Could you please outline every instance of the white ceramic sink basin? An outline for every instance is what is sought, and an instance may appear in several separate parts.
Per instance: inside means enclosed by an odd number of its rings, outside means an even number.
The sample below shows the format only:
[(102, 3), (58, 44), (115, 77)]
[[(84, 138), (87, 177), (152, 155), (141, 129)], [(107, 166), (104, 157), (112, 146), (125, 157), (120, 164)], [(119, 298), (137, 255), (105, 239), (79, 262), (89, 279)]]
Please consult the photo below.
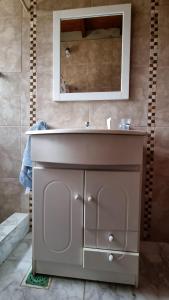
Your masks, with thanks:
[(138, 164), (142, 158), (142, 146), (145, 132), (141, 131), (127, 130), (107, 130), (103, 129), (75, 128), (70, 129), (57, 129), (47, 130), (29, 131), (26, 133), (31, 135), (32, 148), (32, 160), (35, 161), (53, 163), (75, 165), (92, 165), (96, 166), (115, 165)]
[(143, 131), (131, 130), (115, 130), (101, 129), (83, 128), (66, 128), (62, 129), (55, 129), (43, 130), (31, 131), (27, 131), (26, 134), (32, 135), (36, 134), (40, 135), (45, 134), (69, 134), (67, 133), (74, 134), (108, 134), (132, 135), (143, 135), (147, 134)]

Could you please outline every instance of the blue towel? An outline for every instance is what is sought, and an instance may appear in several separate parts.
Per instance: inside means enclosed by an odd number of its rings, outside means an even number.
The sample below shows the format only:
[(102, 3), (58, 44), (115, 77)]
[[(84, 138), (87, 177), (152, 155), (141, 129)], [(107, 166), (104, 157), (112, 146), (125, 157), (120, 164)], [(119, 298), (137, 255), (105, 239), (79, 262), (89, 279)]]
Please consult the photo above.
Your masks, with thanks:
[[(31, 150), (31, 136), (28, 136), (27, 142), (25, 148), (23, 155), (23, 157), (21, 169), (19, 179), (20, 182), (24, 187), (26, 191), (27, 192), (28, 192), (32, 190), (32, 169)], [(43, 121), (38, 121), (28, 130), (44, 130), (48, 129), (48, 128), (47, 124)]]

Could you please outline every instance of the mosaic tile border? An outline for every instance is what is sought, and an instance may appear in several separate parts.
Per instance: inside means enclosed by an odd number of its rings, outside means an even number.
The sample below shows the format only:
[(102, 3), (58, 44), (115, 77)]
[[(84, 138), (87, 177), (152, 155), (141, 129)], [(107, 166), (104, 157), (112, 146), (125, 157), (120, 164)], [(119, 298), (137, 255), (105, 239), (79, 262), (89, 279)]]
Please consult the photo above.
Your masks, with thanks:
[[(32, 126), (36, 121), (36, 108), (37, 88), (37, 70), (36, 66), (37, 60), (36, 46), (37, 38), (37, 0), (30, 0), (30, 126)], [(30, 223), (30, 227), (32, 227), (32, 196), (30, 193), (29, 200), (29, 207)]]
[(157, 79), (158, 55), (158, 27), (159, 5), (159, 0), (151, 0), (150, 35), (150, 47), (149, 70), (149, 90), (148, 101), (147, 130), (149, 134), (147, 141), (147, 148), (146, 165), (145, 188), (144, 216), (143, 233), (144, 239), (149, 239), (151, 234), (151, 228), (152, 206), (153, 180), (154, 174), (154, 155), (155, 133), (155, 125), (156, 105), (156, 101)]
[(36, 49), (37, 29), (37, 0), (31, 0), (30, 3), (30, 126), (32, 126), (36, 121), (36, 103), (37, 85), (37, 79), (36, 60)]

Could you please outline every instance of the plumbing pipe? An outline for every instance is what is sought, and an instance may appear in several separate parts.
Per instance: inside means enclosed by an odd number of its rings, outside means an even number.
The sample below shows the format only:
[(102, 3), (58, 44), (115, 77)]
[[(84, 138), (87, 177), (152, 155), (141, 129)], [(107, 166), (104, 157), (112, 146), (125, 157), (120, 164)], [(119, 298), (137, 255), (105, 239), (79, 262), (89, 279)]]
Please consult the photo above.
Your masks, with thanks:
[(25, 2), (25, 0), (20, 0), (20, 1), (24, 8), (27, 12), (28, 14), (30, 10), (28, 7)]

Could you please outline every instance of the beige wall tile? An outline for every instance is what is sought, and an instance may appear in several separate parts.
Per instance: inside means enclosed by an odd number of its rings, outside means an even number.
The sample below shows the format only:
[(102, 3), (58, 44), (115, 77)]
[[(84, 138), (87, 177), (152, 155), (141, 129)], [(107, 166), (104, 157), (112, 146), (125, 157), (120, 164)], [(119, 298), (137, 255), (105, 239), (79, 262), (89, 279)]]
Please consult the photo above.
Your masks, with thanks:
[(29, 213), (29, 194), (25, 194), (24, 190), (23, 189), (22, 187), (21, 196), (20, 195), (21, 200), (20, 202), (21, 202), (19, 210), (20, 208), (21, 212), (25, 213)]
[(163, 67), (165, 68), (160, 68), (158, 69), (157, 86), (157, 98), (156, 117), (156, 122), (157, 126), (165, 126), (169, 127), (169, 90), (168, 85), (169, 67)]
[(29, 18), (27, 17), (22, 19), (22, 72), (29, 72), (30, 62), (30, 49), (29, 39), (30, 29)]
[(15, 96), (20, 96), (21, 94), (21, 77), (22, 79), (21, 73), (3, 73), (0, 80), (0, 97), (7, 97), (9, 98)]
[(53, 15), (48, 13), (49, 14), (47, 14), (43, 16), (39, 16), (37, 22), (37, 44), (39, 44), (39, 48), (41, 44), (44, 45), (46, 43), (51, 43), (53, 42), (52, 37), (53, 39)]
[(72, 7), (72, 0), (63, 0), (65, 1), (61, 0), (37, 0), (37, 8), (41, 10), (43, 9), (44, 10), (55, 10), (68, 9)]
[(167, 3), (168, 5), (161, 5), (159, 8), (159, 26), (162, 26), (168, 28), (169, 26), (169, 17), (168, 19), (169, 14), (169, 3)]
[(157, 127), (155, 137), (155, 164), (154, 183), (153, 192), (152, 215), (152, 227), (151, 232), (153, 240), (164, 241), (169, 241), (169, 234), (168, 236), (169, 228), (169, 224), (168, 220), (169, 212), (169, 203), (168, 199), (169, 191), (169, 172), (168, 174), (169, 166), (169, 128)]
[(20, 129), (17, 127), (0, 127), (0, 178), (14, 178), (18, 177), (21, 163), (20, 162), (21, 157), (20, 140)]
[(40, 43), (38, 43), (37, 50), (37, 70), (39, 73), (44, 72), (48, 72), (46, 73), (52, 72), (53, 68), (53, 54), (52, 56), (53, 51), (53, 47), (52, 43), (47, 43), (45, 42), (44, 44)]
[[(167, 86), (167, 79), (165, 78), (165, 74), (167, 77), (167, 69), (164, 69), (164, 74), (162, 71), (161, 67), (169, 67), (169, 22), (168, 18), (169, 12), (169, 2), (165, 1), (160, 1), (161, 7), (160, 5), (159, 12), (159, 40), (158, 55), (159, 77), (158, 75), (159, 80), (158, 89), (158, 96), (160, 93), (160, 95), (163, 99), (164, 97), (165, 92), (167, 97), (168, 97), (168, 93), (166, 88)], [(165, 90), (163, 89), (165, 86)], [(165, 115), (164, 118), (165, 120)]]
[(40, 72), (52, 72), (53, 66), (53, 18), (52, 14), (47, 14), (38, 17), (37, 26), (37, 71)]
[(130, 79), (130, 99), (135, 100), (139, 99), (140, 100), (147, 100), (148, 96), (148, 82), (149, 81), (144, 79), (146, 78), (148, 79), (148, 67), (140, 67), (131, 66)]
[(21, 129), (21, 161), (22, 159), (24, 150), (27, 142), (28, 136), (27, 134), (26, 136), (26, 132), (29, 128), (29, 126), (22, 126)]
[(158, 56), (158, 66), (161, 67), (165, 67), (169, 65), (169, 27), (165, 26), (160, 26), (159, 31), (159, 39)]
[(52, 104), (52, 88), (53, 90), (52, 83), (52, 72), (49, 73), (38, 73), (37, 76), (37, 107), (41, 107), (40, 106), (43, 100), (44, 101), (48, 101), (50, 100), (51, 102), (48, 102), (49, 107), (42, 107), (42, 109), (46, 110), (50, 109), (50, 103)]
[(131, 29), (131, 35), (134, 37), (142, 37), (143, 41), (143, 42), (148, 39), (149, 39), (150, 33), (150, 12), (148, 9), (145, 13), (145, 11), (139, 11), (132, 9)]
[(29, 95), (25, 93), (26, 94), (21, 95), (21, 125), (24, 126), (29, 126), (30, 122), (30, 108)]
[(11, 179), (1, 180), (0, 178), (0, 208), (1, 206), (0, 213), (0, 222), (4, 221), (4, 220), (12, 214), (20, 211), (21, 203), (20, 197), (22, 192), (22, 188), (17, 179)]
[(3, 72), (20, 72), (21, 70), (21, 19), (20, 17), (10, 18), (9, 17), (3, 18), (1, 16), (0, 21), (0, 71)]
[(159, 2), (160, 6), (163, 5), (169, 5), (169, 4), (168, 0), (160, 0)]
[(112, 4), (110, 2), (112, 1), (108, 0), (91, 0), (91, 6), (97, 6), (108, 5)]
[[(91, 5), (94, 6), (111, 5), (122, 4), (126, 4), (131, 3), (132, 5), (132, 12), (133, 10), (136, 11), (145, 11), (150, 8), (150, 1), (144, 0), (130, 0), (132, 1), (124, 0), (91, 0)], [(164, 1), (166, 0), (161, 0)]]
[(156, 111), (156, 125), (158, 126), (162, 126), (169, 127), (168, 123), (169, 117), (169, 100), (165, 98), (159, 98), (158, 101)]
[(1, 108), (0, 109), (0, 126), (6, 125), (11, 126), (21, 125), (20, 124), (21, 120), (20, 105), (20, 98), (19, 96), (15, 96), (11, 97), (11, 96), (9, 97), (0, 97)]
[[(169, 5), (169, 1), (168, 3), (164, 1), (160, 1), (161, 7), (160, 5), (159, 20), (159, 41), (158, 66), (157, 91), (157, 101), (156, 122), (157, 126), (169, 126), (169, 115), (168, 111), (169, 103), (168, 98), (169, 100), (168, 78), (169, 74), (169, 32), (168, 19)], [(165, 5), (168, 4), (167, 6)]]
[(110, 5), (117, 4), (121, 4), (130, 3), (126, 0), (91, 0), (91, 5), (94, 6)]
[(102, 101), (90, 102), (89, 113), (90, 111), (90, 117), (89, 119), (91, 123), (91, 126), (95, 128), (106, 128), (106, 119), (110, 116), (112, 120), (111, 123), (112, 129), (114, 129), (118, 128), (121, 119), (124, 118), (131, 118), (132, 125), (134, 128), (137, 127), (145, 127), (147, 122), (147, 113), (146, 106), (144, 101), (138, 101), (134, 100), (129, 102), (128, 101), (116, 102), (104, 101), (103, 103)]
[(149, 64), (149, 41), (148, 37), (146, 38), (144, 38), (144, 43), (143, 41), (143, 37), (139, 36), (137, 37), (132, 36), (131, 39), (131, 66), (135, 66), (146, 67), (146, 69)]
[(25, 76), (21, 71), (29, 71), (29, 17), (25, 12), (25, 18), (22, 20), (22, 6), (19, 0), (0, 0), (0, 72), (2, 73), (0, 77), (0, 100), (1, 104), (0, 117), (0, 222), (13, 213), (21, 211), (22, 206), (21, 198), (25, 198), (22, 195), (23, 188), (19, 184), (18, 180), (21, 164), (21, 123), (26, 124), (27, 110), (26, 102), (24, 98), (28, 97), (28, 91), (24, 82), (25, 81), (29, 84), (28, 76), (25, 80)]
[(79, 0), (81, 1), (77, 0), (72, 0), (72, 8), (88, 7), (92, 6), (91, 5), (91, 0)]
[(41, 102), (40, 100), (38, 101), (37, 114), (37, 119), (42, 119), (47, 122), (48, 126), (52, 128), (80, 128), (84, 127), (85, 122), (89, 120), (89, 107), (87, 103), (83, 102), (66, 102), (62, 103), (47, 101), (41, 99)]
[(157, 81), (157, 95), (158, 99), (162, 98), (166, 98), (166, 100), (169, 96), (168, 82), (169, 70), (169, 66), (165, 66), (167, 67), (163, 67), (159, 68), (161, 67), (158, 68)]
[(148, 13), (150, 13), (151, 1), (143, 0), (131, 0), (130, 2), (132, 6), (132, 16), (133, 18), (133, 14), (138, 13), (138, 14), (142, 14), (142, 13), (146, 15)]
[(23, 74), (22, 72), (21, 87), (21, 126), (28, 126), (30, 122), (30, 102), (29, 95), (30, 97), (29, 88), (29, 80), (30, 74), (28, 72), (24, 72)]
[(21, 16), (22, 12), (22, 7), (20, 1), (21, 0), (1, 0), (0, 3), (0, 17), (6, 17), (13, 16), (11, 17)]

